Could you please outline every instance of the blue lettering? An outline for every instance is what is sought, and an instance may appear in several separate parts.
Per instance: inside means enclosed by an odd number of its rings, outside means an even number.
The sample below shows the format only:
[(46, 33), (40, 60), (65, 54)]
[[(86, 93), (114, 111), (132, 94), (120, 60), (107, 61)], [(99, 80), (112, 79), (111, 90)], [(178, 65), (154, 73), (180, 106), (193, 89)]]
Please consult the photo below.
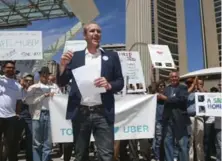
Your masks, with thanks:
[(148, 132), (148, 126), (146, 125), (138, 125), (136, 126), (128, 126), (124, 127), (124, 133), (131, 133), (140, 132), (138, 133), (144, 132)]
[(220, 104), (208, 104), (208, 108), (211, 109), (221, 109), (222, 107), (222, 105)]
[(59, 130), (63, 131), (62, 132), (63, 137), (65, 134), (65, 130), (67, 130), (63, 128)]
[(129, 133), (130, 131), (129, 132), (129, 127), (124, 127), (124, 133)]
[(62, 133), (62, 136), (67, 135), (73, 135), (73, 131), (72, 128), (66, 129), (67, 128), (64, 128), (60, 129)]
[(143, 125), (143, 132), (148, 132), (148, 126), (147, 125)]
[(141, 125), (137, 127), (137, 131), (140, 132), (144, 132), (141, 130), (143, 130)]
[(131, 132), (133, 133), (136, 132), (136, 127), (134, 126), (129, 127), (131, 128)]
[(67, 135), (73, 135), (73, 133), (72, 129), (67, 129), (66, 131)]

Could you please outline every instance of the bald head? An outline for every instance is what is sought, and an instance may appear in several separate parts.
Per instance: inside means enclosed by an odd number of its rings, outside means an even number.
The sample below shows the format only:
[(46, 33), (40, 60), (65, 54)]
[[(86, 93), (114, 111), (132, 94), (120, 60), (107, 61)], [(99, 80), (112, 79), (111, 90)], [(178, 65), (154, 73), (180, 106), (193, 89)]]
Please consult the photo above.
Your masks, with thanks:
[(172, 86), (177, 86), (179, 83), (179, 73), (176, 71), (172, 71), (172, 73), (171, 71), (169, 75), (170, 81)]

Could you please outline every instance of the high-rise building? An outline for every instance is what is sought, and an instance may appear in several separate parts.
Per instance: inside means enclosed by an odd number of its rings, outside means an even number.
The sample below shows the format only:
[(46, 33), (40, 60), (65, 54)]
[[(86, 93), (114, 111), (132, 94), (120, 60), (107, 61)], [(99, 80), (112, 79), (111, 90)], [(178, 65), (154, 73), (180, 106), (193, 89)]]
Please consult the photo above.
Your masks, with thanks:
[(200, 4), (202, 33), (204, 58), (204, 66), (205, 68), (222, 66), (221, 65), (221, 59), (222, 61), (221, 54), (221, 0), (199, 0)]
[(168, 45), (172, 54), (175, 63), (180, 73), (181, 74), (185, 74), (187, 71), (186, 39), (185, 25), (184, 8), (184, 0), (126, 0), (126, 44), (127, 50), (137, 50), (140, 52), (142, 64), (145, 76), (146, 84), (149, 85), (151, 81), (156, 80), (163, 79), (167, 79), (170, 71), (166, 69), (152, 70), (151, 63), (148, 51), (147, 44), (155, 44)]

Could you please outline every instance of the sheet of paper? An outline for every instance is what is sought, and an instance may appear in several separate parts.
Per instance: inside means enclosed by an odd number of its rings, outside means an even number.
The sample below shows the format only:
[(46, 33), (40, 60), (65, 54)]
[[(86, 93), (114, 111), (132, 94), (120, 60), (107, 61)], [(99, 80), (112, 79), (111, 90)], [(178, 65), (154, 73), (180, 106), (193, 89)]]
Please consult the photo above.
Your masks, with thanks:
[(86, 65), (72, 70), (73, 75), (75, 78), (77, 85), (82, 96), (83, 97), (89, 97), (96, 94), (104, 93), (106, 91), (105, 88), (99, 88), (94, 85), (94, 80), (100, 77), (101, 77), (101, 73), (97, 64), (94, 64), (90, 65)]

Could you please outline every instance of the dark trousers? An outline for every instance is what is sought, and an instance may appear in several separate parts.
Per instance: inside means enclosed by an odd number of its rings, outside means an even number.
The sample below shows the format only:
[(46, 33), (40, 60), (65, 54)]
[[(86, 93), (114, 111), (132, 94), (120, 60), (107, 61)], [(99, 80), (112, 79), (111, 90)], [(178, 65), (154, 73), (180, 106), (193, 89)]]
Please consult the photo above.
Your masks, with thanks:
[[(17, 151), (16, 144), (14, 143), (18, 142), (16, 140), (16, 129), (17, 117), (12, 117), (8, 118), (0, 118), (0, 141), (3, 140), (2, 137), (4, 135), (5, 148), (6, 152), (5, 155), (0, 152), (0, 160), (3, 161), (5, 161), (7, 157), (8, 159), (8, 161), (17, 161)], [(3, 142), (0, 142), (1, 145), (0, 146), (2, 147)]]
[(205, 161), (209, 161), (211, 160), (211, 156), (213, 153), (215, 149), (215, 132), (214, 123), (205, 123), (204, 128), (204, 147), (205, 157)]
[(95, 143), (97, 147), (98, 153), (98, 159), (101, 161), (111, 161), (113, 160), (114, 152), (114, 124), (112, 123), (107, 122), (107, 120), (104, 116), (104, 112), (94, 112), (88, 111), (86, 108), (88, 107), (82, 107), (84, 108), (80, 108), (79, 112), (77, 115), (76, 119), (72, 122), (74, 138), (75, 148), (75, 155), (76, 161), (85, 161), (89, 160), (89, 146), (91, 133), (93, 133), (93, 135), (95, 139)]
[[(139, 161), (138, 150), (138, 141), (136, 140), (121, 140), (120, 143), (120, 161), (127, 161), (125, 160), (129, 161), (127, 160), (132, 161)], [(127, 154), (128, 152), (126, 147), (128, 146), (129, 144), (129, 155)]]
[(26, 114), (28, 115), (21, 115), (21, 119), (18, 122), (18, 134), (17, 139), (20, 140), (22, 135), (23, 130), (25, 130), (25, 141), (26, 157), (26, 161), (33, 161), (33, 157), (32, 144), (32, 120), (30, 114)]
[(65, 143), (64, 142), (63, 147), (64, 161), (70, 161), (72, 155), (73, 147), (74, 149), (74, 144), (72, 143)]

